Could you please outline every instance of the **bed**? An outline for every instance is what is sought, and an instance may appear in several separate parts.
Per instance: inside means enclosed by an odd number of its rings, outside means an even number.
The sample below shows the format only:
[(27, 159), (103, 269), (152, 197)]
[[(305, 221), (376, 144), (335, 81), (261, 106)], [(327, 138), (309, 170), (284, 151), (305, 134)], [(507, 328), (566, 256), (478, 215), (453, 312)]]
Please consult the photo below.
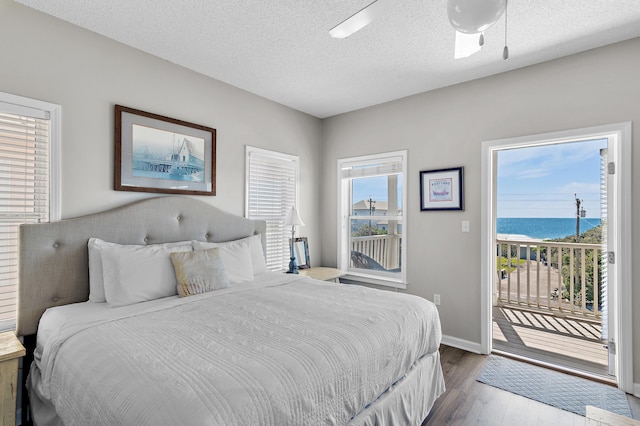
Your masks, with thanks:
[[(442, 335), (436, 307), (424, 298), (358, 286), (324, 282), (297, 275), (269, 272), (256, 256), (263, 256), (265, 223), (231, 215), (191, 197), (156, 197), (94, 215), (47, 224), (24, 225), (20, 228), (18, 317), (17, 334), (25, 337), (26, 346), (33, 358), (27, 383), (32, 418), (37, 425), (156, 425), (160, 424), (203, 425), (399, 425), (420, 425), (445, 387), (438, 350)], [(226, 267), (224, 286), (206, 291), (186, 289), (188, 296), (152, 294), (169, 273), (144, 259), (159, 259), (160, 250), (169, 250), (175, 271), (183, 271), (183, 259), (215, 259), (208, 263)], [(100, 245), (105, 293), (101, 296), (95, 287), (96, 261), (90, 243)], [(148, 278), (155, 288), (138, 291), (138, 283)], [(171, 283), (182, 283), (180, 274), (173, 274)]]

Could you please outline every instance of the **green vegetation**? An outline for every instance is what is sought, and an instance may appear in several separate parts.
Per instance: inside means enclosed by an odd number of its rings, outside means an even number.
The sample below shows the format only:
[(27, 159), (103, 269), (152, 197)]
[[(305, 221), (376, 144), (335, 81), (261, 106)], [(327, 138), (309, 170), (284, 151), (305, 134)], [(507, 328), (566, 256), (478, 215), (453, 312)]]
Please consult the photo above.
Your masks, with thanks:
[[(582, 279), (582, 258), (584, 255), (585, 275), (584, 282), (586, 302), (594, 302), (594, 281), (598, 299), (601, 303), (602, 273), (601, 269), (602, 251), (591, 248), (587, 249), (575, 248), (561, 248), (561, 262), (562, 274), (564, 287), (562, 291), (561, 298), (570, 300), (571, 278), (571, 256), (573, 256), (573, 272), (574, 290), (573, 295), (575, 303), (581, 304), (583, 284)], [(551, 267), (558, 268), (558, 248), (541, 245), (536, 253), (542, 262), (549, 263)], [(600, 225), (580, 234), (577, 243), (584, 244), (602, 244), (602, 226)], [(507, 257), (507, 245), (502, 243), (500, 261), (498, 270), (505, 268), (508, 262)], [(560, 239), (544, 240), (549, 242), (570, 243), (576, 243), (576, 236), (568, 236)], [(517, 251), (517, 246), (511, 246), (512, 266), (514, 258), (519, 258)], [(594, 278), (594, 258), (597, 254), (597, 276)]]
[(511, 272), (516, 269), (520, 265), (524, 264), (527, 261), (523, 259), (519, 259), (516, 257), (511, 257), (511, 265), (509, 265), (509, 259), (506, 257), (501, 257), (497, 259), (497, 271), (505, 270), (507, 274)]
[[(602, 243), (602, 224), (595, 227), (579, 235), (578, 243), (598, 244)], [(572, 243), (576, 242), (575, 240), (575, 235), (560, 238), (560, 239), (549, 240), (547, 241)]]
[(370, 225), (366, 224), (359, 227), (357, 231), (353, 232), (352, 237), (360, 237), (374, 235), (387, 235), (387, 230)]

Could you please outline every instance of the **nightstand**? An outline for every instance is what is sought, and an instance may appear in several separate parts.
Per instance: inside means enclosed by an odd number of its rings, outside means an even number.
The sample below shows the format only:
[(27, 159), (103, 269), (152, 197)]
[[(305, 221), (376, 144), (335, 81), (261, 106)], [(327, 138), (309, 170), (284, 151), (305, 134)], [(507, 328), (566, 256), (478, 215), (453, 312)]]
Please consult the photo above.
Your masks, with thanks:
[(0, 420), (0, 425), (4, 426), (8, 425), (15, 426), (17, 387), (18, 365), (19, 358), (25, 355), (25, 349), (13, 332), (0, 333), (0, 411), (1, 415)]
[(301, 269), (299, 270), (299, 274), (315, 279), (325, 281), (333, 281), (339, 283), (339, 278), (347, 274), (339, 269), (327, 267), (311, 267), (313, 268)]

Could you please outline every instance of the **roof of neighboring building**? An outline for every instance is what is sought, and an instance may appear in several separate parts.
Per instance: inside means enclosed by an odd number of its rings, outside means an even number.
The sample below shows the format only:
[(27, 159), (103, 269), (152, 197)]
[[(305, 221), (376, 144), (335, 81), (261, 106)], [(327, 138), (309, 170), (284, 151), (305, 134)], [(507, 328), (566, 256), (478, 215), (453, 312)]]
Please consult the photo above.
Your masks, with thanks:
[[(353, 204), (353, 210), (369, 210), (370, 206), (368, 200), (362, 200)], [(373, 206), (377, 210), (384, 211), (388, 210), (388, 202), (386, 201), (374, 201), (374, 205)]]
[(498, 240), (505, 240), (526, 241), (537, 242), (541, 242), (544, 240), (537, 238), (533, 238), (525, 235), (519, 234), (497, 234), (497, 236), (496, 236)]

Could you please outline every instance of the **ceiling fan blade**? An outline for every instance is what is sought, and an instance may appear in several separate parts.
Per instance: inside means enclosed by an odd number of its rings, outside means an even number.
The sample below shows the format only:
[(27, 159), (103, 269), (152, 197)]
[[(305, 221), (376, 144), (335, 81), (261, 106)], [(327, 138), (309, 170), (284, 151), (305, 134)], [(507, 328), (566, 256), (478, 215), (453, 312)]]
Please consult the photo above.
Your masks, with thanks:
[(379, 18), (386, 14), (389, 10), (399, 2), (399, 0), (376, 0), (371, 3), (333, 28), (329, 32), (332, 37), (342, 39), (349, 36), (368, 25), (374, 20)]
[(470, 34), (462, 33), (456, 30), (455, 41), (455, 47), (454, 58), (456, 59), (465, 58), (470, 56), (482, 49), (482, 45), (480, 42), (481, 33)]

